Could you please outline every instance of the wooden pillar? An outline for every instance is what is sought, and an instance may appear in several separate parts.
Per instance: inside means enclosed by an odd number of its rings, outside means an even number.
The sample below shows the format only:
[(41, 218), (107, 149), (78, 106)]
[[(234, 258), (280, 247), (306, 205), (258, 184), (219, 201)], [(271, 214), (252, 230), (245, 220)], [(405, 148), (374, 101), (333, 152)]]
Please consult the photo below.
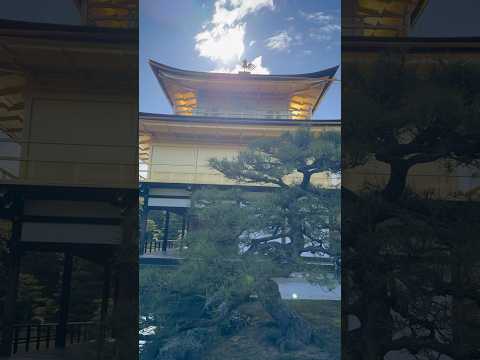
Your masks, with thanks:
[(117, 298), (113, 316), (114, 334), (116, 338), (114, 359), (119, 360), (129, 360), (138, 358), (138, 218), (138, 201), (127, 204), (124, 211), (123, 232), (122, 241), (117, 254), (115, 271), (118, 277)]
[(16, 304), (18, 289), (20, 269), (20, 264), (21, 256), (17, 248), (16, 250), (9, 254), (7, 268), (8, 274), (6, 288), (6, 294), (4, 302), (4, 312), (2, 317), (3, 321), (2, 338), (0, 346), (0, 356), (10, 356), (12, 351), (13, 333), (13, 327), (15, 322)]
[(142, 210), (142, 215), (140, 221), (140, 244), (139, 248), (140, 254), (142, 254), (146, 252), (147, 244), (148, 219), (149, 209), (148, 203), (149, 199), (149, 188), (150, 187), (146, 186), (143, 192), (144, 202)]
[(185, 235), (186, 227), (186, 212), (184, 212), (182, 218), (182, 224), (181, 239), (183, 240)]
[(106, 262), (104, 269), (104, 281), (102, 295), (102, 299), (100, 315), (99, 333), (97, 341), (98, 346), (97, 351), (97, 359), (99, 360), (103, 359), (104, 345), (106, 336), (108, 305), (110, 295), (111, 279), (111, 266), (110, 262)]
[(162, 244), (162, 252), (166, 252), (167, 251), (168, 243), (169, 221), (170, 223), (170, 213), (167, 209), (166, 212), (164, 228), (164, 238)]
[(62, 285), (60, 299), (60, 309), (58, 319), (58, 324), (56, 329), (55, 344), (55, 348), (65, 348), (66, 343), (67, 327), (70, 300), (71, 284), (71, 280), (73, 264), (73, 256), (71, 251), (67, 251), (64, 256), (64, 266), (62, 278)]
[(7, 259), (7, 275), (6, 294), (4, 302), (4, 309), (2, 318), (3, 322), (2, 337), (0, 345), (0, 356), (10, 356), (12, 352), (13, 330), (16, 312), (16, 305), (18, 290), (20, 269), (21, 257), (21, 249), (19, 248), (19, 244), (21, 236), (21, 232), (22, 222), (21, 217), (23, 206), (23, 200), (17, 203), (16, 215), (13, 219), (11, 237), (8, 244), (10, 253)]
[(106, 319), (108, 311), (108, 305), (110, 296), (111, 280), (111, 266), (110, 262), (106, 264), (105, 263), (104, 274), (104, 280), (102, 296), (101, 313), (101, 321), (102, 323), (106, 323)]
[[(112, 310), (112, 314), (116, 314), (117, 312), (117, 308), (119, 292), (119, 279), (118, 274), (119, 273), (115, 272), (112, 274), (113, 282), (113, 292), (112, 297), (113, 303)], [(112, 326), (112, 337), (116, 339), (116, 326)]]

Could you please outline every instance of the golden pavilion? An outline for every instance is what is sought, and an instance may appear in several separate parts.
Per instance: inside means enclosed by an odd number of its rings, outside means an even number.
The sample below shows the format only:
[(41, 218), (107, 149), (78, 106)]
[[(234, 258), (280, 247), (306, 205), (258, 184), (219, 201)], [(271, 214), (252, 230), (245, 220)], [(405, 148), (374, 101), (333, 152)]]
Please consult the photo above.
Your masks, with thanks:
[[(197, 72), (178, 69), (150, 60), (150, 66), (172, 107), (173, 115), (139, 113), (141, 203), (143, 201), (142, 224), (143, 253), (141, 259), (148, 262), (148, 253), (157, 251), (161, 248), (164, 252), (174, 246), (175, 240), (184, 235), (186, 225), (185, 216), (186, 210), (190, 205), (190, 196), (193, 189), (204, 186), (243, 186), (256, 191), (266, 187), (235, 183), (209, 167), (207, 162), (211, 158), (232, 158), (250, 142), (259, 137), (279, 137), (283, 132), (293, 131), (301, 127), (308, 127), (315, 132), (330, 130), (340, 131), (340, 120), (313, 120), (312, 116), (335, 79), (338, 66), (312, 73), (289, 75), (258, 75), (245, 71), (233, 74)], [(160, 213), (164, 222), (162, 239), (147, 238), (147, 220), (152, 212)], [(338, 179), (330, 174), (316, 174), (317, 178), (312, 180), (325, 187), (336, 187), (339, 183)]]

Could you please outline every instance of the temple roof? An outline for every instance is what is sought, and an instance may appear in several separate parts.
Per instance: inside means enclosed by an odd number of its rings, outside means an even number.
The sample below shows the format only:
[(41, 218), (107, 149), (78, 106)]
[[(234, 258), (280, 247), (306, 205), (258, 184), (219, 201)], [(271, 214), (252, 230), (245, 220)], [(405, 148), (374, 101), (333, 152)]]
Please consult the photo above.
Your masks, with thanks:
[(150, 65), (173, 108), (175, 113), (179, 115), (197, 115), (254, 118), (268, 118), (309, 119), (334, 79), (338, 66), (312, 73), (285, 75), (259, 75), (247, 73), (230, 74), (226, 73), (212, 73), (182, 70), (175, 68), (150, 60)]

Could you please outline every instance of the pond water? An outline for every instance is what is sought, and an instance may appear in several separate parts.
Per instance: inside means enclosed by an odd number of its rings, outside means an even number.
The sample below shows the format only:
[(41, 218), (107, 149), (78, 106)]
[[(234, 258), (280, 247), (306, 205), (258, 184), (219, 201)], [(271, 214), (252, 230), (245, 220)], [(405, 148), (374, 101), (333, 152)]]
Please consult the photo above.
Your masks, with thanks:
[(341, 286), (339, 282), (336, 282), (333, 288), (316, 284), (313, 284), (302, 278), (274, 278), (275, 282), (278, 284), (280, 292), (282, 298), (286, 300), (340, 300), (341, 296)]

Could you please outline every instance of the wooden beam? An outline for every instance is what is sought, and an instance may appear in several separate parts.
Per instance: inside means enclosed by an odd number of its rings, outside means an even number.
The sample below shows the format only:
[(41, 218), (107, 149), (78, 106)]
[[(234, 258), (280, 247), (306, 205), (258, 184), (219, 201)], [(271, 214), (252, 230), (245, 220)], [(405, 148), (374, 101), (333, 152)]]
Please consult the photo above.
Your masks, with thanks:
[(93, 3), (89, 4), (89, 9), (94, 9), (92, 8), (99, 9), (124, 9), (131, 10), (135, 8), (135, 4), (132, 3), (128, 4), (121, 4), (114, 2), (103, 2), (101, 3)]
[(24, 88), (23, 86), (21, 87), (13, 87), (1, 88), (0, 91), (0, 96), (17, 95), (23, 95)]
[(367, 25), (363, 24), (359, 26), (353, 25), (344, 25), (341, 27), (349, 29), (366, 30), (387, 30), (400, 31), (404, 29), (404, 26), (396, 25), (389, 26), (385, 25)]
[(15, 133), (22, 132), (23, 130), (23, 128), (6, 128), (2, 129), (2, 130), (8, 133)]
[[(404, 18), (404, 14), (395, 13), (385, 9), (381, 12), (376, 11), (372, 9), (366, 8), (360, 8), (359, 11), (360, 12), (366, 13), (366, 16), (381, 17), (387, 16), (386, 17)], [(362, 14), (357, 14), (358, 17), (364, 17), (364, 15)]]
[(25, 106), (26, 105), (22, 102), (14, 104), (10, 106), (4, 103), (0, 103), (0, 109), (4, 109), (7, 111), (16, 111), (23, 110)]
[(13, 123), (17, 122), (21, 124), (23, 123), (23, 120), (20, 116), (16, 115), (14, 116), (0, 116), (0, 123), (12, 122)]

